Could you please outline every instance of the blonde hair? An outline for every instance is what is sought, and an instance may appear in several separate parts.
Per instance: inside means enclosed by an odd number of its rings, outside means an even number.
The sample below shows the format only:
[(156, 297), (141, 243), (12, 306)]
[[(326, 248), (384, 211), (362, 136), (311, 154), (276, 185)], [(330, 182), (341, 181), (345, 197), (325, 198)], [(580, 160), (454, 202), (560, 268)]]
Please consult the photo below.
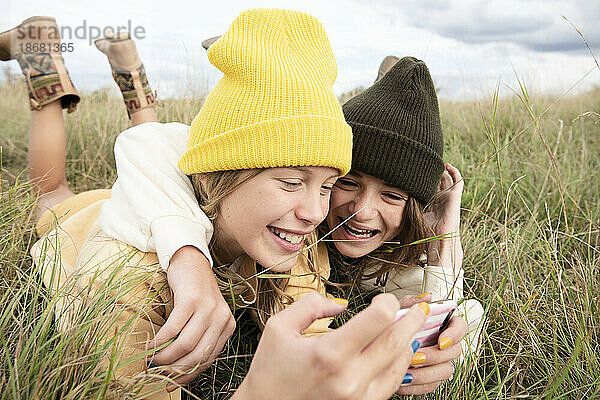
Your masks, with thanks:
[[(231, 306), (244, 308), (253, 303), (256, 310), (259, 324), (262, 328), (269, 317), (293, 302), (292, 298), (284, 292), (290, 278), (259, 277), (265, 273), (275, 273), (257, 264), (257, 285), (256, 290), (251, 284), (248, 278), (243, 277), (227, 264), (218, 259), (214, 250), (217, 244), (216, 240), (217, 235), (213, 235), (209, 248), (215, 264), (214, 271), (220, 289), (225, 299), (229, 301)], [(220, 207), (224, 198), (234, 192), (236, 188), (261, 173), (265, 169), (253, 169), (249, 170), (231, 170), (192, 174), (190, 177), (199, 206), (213, 223), (220, 214)], [(312, 246), (316, 241), (317, 234), (313, 232), (306, 237), (307, 253), (300, 255), (308, 258), (309, 269), (314, 273), (315, 279), (319, 278), (312, 261), (317, 259), (316, 246)], [(248, 296), (252, 300), (247, 300)]]

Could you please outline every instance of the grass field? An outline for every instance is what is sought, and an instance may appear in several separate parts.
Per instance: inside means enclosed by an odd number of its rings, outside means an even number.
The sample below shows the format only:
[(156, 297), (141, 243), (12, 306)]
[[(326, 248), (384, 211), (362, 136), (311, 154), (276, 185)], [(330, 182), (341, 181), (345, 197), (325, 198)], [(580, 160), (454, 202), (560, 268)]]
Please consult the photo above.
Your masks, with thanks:
[[(479, 299), (487, 310), (488, 322), (483, 338), (483, 353), (478, 361), (455, 373), (454, 379), (426, 399), (505, 399), (512, 398), (585, 399), (600, 398), (600, 309), (600, 184), (600, 89), (574, 97), (529, 96), (524, 86), (511, 95), (486, 102), (440, 103), (446, 145), (444, 158), (462, 171), (466, 184), (463, 199), (462, 237), (465, 254), (465, 296)], [(79, 331), (59, 336), (51, 316), (55, 300), (41, 285), (39, 275), (33, 270), (28, 250), (36, 238), (33, 232), (32, 205), (27, 178), (27, 135), (29, 112), (23, 82), (5, 83), (0, 86), (0, 136), (2, 175), (0, 198), (0, 315), (0, 378), (2, 399), (98, 398), (135, 393), (135, 381), (129, 388), (116, 385), (98, 366), (100, 356), (111, 349), (94, 347), (93, 320), (103, 309), (93, 309)], [(112, 148), (117, 134), (129, 126), (122, 102), (104, 90), (84, 95), (78, 111), (66, 117), (68, 136), (68, 178), (75, 191), (110, 187), (116, 176)], [(224, 354), (189, 388), (198, 398), (226, 398), (239, 383), (249, 365), (258, 330), (243, 316)], [(202, 97), (165, 100), (158, 109), (159, 120), (189, 123), (202, 103)]]

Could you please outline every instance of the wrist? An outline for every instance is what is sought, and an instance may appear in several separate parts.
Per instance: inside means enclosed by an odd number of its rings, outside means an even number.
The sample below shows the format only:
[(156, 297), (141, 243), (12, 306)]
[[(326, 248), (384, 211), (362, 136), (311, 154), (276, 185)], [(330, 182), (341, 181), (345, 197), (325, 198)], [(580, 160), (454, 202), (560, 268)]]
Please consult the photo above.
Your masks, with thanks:
[(176, 251), (171, 258), (167, 272), (167, 277), (169, 285), (175, 292), (178, 282), (182, 281), (187, 283), (196, 281), (200, 283), (204, 286), (209, 285), (217, 287), (213, 271), (208, 260), (200, 250), (193, 246), (183, 246)]
[(450, 239), (445, 239), (433, 242), (429, 246), (427, 256), (427, 265), (449, 267), (461, 266), (463, 261), (463, 251), (460, 236), (457, 236)]
[(210, 263), (209, 261), (203, 253), (203, 252), (194, 246), (190, 245), (186, 245), (181, 247), (175, 251), (170, 259), (169, 264), (167, 271), (168, 272), (173, 268), (184, 266), (192, 266), (197, 269), (203, 271), (207, 270), (211, 270)]

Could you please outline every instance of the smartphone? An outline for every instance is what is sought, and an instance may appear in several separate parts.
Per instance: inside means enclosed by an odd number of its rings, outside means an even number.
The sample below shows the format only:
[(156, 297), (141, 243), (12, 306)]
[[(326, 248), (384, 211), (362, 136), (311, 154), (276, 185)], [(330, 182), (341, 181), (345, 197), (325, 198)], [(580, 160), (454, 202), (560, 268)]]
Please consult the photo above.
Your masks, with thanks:
[[(454, 300), (443, 300), (445, 301), (440, 301), (428, 303), (430, 310), (428, 317), (420, 331), (415, 335), (414, 340), (418, 340), (421, 344), (422, 347), (431, 346), (436, 344), (439, 336), (448, 326), (452, 316), (457, 307), (457, 302)], [(402, 309), (397, 312), (395, 321), (400, 320), (410, 309)]]

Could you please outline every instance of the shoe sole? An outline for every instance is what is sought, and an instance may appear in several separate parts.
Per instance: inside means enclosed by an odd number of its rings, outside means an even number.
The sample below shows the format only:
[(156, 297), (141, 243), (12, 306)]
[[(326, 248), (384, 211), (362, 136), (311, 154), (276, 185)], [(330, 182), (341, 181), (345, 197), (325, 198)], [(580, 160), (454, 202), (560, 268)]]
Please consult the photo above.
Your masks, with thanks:
[(10, 52), (11, 43), (10, 42), (10, 35), (12, 31), (26, 24), (42, 21), (46, 21), (54, 23), (56, 26), (56, 22), (55, 18), (47, 16), (32, 16), (21, 22), (20, 24), (13, 28), (0, 33), (0, 45), (3, 41), (7, 42), (5, 46), (0, 46), (0, 61), (7, 61), (12, 59)]
[(112, 42), (112, 43), (124, 41), (129, 40), (131, 39), (129, 33), (127, 32), (119, 32), (117, 35), (113, 36), (109, 36), (102, 38), (96, 39), (94, 42), (95, 46), (98, 48), (99, 43), (101, 43), (105, 41)]

